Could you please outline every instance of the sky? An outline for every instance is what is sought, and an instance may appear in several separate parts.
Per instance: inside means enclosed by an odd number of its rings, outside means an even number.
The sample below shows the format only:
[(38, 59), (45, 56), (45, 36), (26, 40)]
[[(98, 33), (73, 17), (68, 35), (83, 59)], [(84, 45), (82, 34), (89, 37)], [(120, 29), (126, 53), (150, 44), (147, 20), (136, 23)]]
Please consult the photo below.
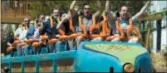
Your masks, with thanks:
[(155, 11), (158, 12), (163, 10), (163, 8), (167, 8), (167, 1), (152, 1), (152, 5), (153, 4), (151, 7), (151, 11)]
[[(151, 7), (151, 11), (159, 12), (163, 10), (163, 8), (167, 8), (167, 1), (152, 1), (153, 5)], [(167, 35), (167, 27), (166, 29), (162, 29), (161, 34), (161, 49), (165, 49), (165, 46), (167, 46), (167, 37), (166, 39)], [(157, 39), (156, 41), (157, 33), (155, 30), (153, 33), (153, 40), (154, 38), (153, 43), (153, 51), (157, 50), (156, 49), (156, 45)], [(166, 19), (164, 16), (164, 19), (162, 21), (162, 25), (165, 25), (166, 23)], [(156, 25), (155, 24), (155, 26), (156, 26)]]

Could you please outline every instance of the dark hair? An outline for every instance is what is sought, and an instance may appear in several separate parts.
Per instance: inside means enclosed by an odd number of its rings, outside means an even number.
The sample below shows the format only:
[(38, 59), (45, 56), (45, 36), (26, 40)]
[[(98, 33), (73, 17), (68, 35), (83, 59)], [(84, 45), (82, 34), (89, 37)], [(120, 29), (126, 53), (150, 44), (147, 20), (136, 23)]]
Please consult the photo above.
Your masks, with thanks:
[(79, 10), (81, 11), (78, 11), (78, 15), (83, 16), (83, 14), (84, 16), (83, 11)]
[(127, 7), (128, 8), (130, 7), (126, 5), (122, 5), (119, 10), (120, 12), (122, 8), (123, 7)]
[(14, 37), (14, 35), (13, 31), (10, 31), (8, 34), (8, 36)]
[(37, 19), (38, 18), (42, 15), (43, 15), (45, 14), (41, 13), (37, 15)]
[(39, 21), (39, 19), (36, 19), (35, 23), (38, 23)]
[(116, 17), (120, 17), (120, 16), (119, 12), (116, 12)]
[(59, 10), (59, 8), (55, 8), (52, 10)]

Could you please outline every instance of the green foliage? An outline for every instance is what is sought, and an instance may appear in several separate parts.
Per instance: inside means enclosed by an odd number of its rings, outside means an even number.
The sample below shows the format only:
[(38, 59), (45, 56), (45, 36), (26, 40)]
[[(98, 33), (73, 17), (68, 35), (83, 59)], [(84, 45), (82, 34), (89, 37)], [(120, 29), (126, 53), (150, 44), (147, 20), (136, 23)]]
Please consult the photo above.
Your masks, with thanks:
[(68, 12), (67, 11), (70, 5), (71, 1), (46, 1), (42, 0), (44, 1), (33, 1), (30, 6), (31, 10), (30, 8), (29, 13), (33, 18), (37, 17), (35, 16), (41, 13), (48, 15), (50, 15), (51, 14), (53, 9), (55, 8), (59, 8), (60, 10), (60, 11), (64, 12)]
[(165, 50), (164, 56), (167, 56), (167, 47), (166, 45)]
[[(39, 0), (35, 1), (32, 1), (31, 6), (30, 4), (31, 10), (30, 9), (29, 13), (34, 19), (38, 14), (43, 13), (49, 15), (52, 13), (53, 8), (59, 8), (61, 12), (67, 12), (69, 8), (72, 1), (72, 0), (63, 1), (57, 0), (48, 1), (46, 0), (38, 1)], [(119, 10), (122, 5), (126, 5), (129, 6), (130, 10), (131, 10), (132, 14), (133, 15), (139, 11), (142, 7), (144, 5), (145, 1), (135, 1), (137, 0), (133, 1), (135, 0), (129, 1), (124, 1), (119, 0), (115, 1), (110, 1), (111, 3), (111, 7), (112, 11), (119, 11)], [(77, 4), (79, 7), (79, 9), (82, 9), (85, 4), (91, 5), (90, 6), (93, 13), (96, 12), (97, 9), (96, 0), (79, 0), (77, 3)], [(101, 1), (103, 7), (102, 7), (104, 10), (105, 6), (105, 0), (104, 1), (102, 0)]]
[[(13, 24), (7, 24), (9, 25), (4, 24), (0, 25), (2, 26), (1, 29), (1, 52), (5, 53), (4, 52), (6, 51), (7, 45), (7, 40), (9, 33), (12, 33), (13, 31), (12, 26), (11, 25)], [(13, 25), (16, 27), (16, 25), (14, 23)], [(6, 29), (7, 29), (7, 30), (6, 31)]]

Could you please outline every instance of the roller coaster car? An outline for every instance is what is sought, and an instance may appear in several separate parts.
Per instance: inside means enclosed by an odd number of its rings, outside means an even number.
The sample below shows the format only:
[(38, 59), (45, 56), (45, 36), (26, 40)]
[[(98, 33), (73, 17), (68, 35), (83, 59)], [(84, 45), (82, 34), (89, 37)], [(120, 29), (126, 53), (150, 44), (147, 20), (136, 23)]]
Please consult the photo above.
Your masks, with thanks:
[[(42, 71), (51, 72), (73, 72), (71, 71), (78, 72), (109, 72), (114, 73), (121, 72), (119, 73), (128, 72), (137, 72), (142, 73), (144, 72), (151, 73), (153, 72), (153, 68), (150, 56), (146, 49), (139, 44), (137, 43), (117, 42), (103, 42), (105, 41), (97, 42), (92, 42), (88, 41), (90, 42), (81, 42), (80, 47), (76, 50), (64, 51), (53, 53), (43, 54), (37, 55), (33, 55), (18, 57), (10, 58), (6, 57), (2, 58), (2, 67), (8, 66), (12, 68), (10, 68), (11, 72), (20, 72), (20, 68), (18, 69), (19, 68), (15, 66), (11, 66), (12, 63), (12, 65), (16, 64), (20, 66), (23, 73), (25, 72), (44, 72)], [(33, 42), (34, 47), (36, 47), (40, 45), (40, 43), (38, 42)], [(58, 47), (58, 49), (62, 49), (64, 47)], [(17, 64), (19, 63), (24, 63), (22, 64)], [(31, 66), (28, 66), (29, 63)], [(45, 70), (48, 69), (47, 71)]]
[(135, 43), (117, 42), (83, 42), (77, 51), (77, 58), (76, 56), (74, 67), (76, 72), (114, 72), (112, 73), (119, 72), (153, 72), (153, 68), (151, 60), (149, 54), (146, 49), (139, 44)]

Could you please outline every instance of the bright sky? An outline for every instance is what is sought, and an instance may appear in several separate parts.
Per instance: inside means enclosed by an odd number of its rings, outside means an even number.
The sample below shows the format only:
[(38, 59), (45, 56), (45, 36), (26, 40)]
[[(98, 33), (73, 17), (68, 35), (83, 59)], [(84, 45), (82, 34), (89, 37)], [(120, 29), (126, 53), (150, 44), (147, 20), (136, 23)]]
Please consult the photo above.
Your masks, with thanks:
[[(152, 4), (151, 9), (151, 11), (154, 11), (159, 12), (163, 10), (163, 8), (167, 8), (167, 1), (152, 1), (153, 6)], [(161, 49), (162, 49), (166, 48), (164, 47), (167, 46), (167, 37), (166, 39), (167, 35), (167, 27), (166, 29), (162, 29), (161, 34)], [(155, 30), (153, 33), (153, 46), (154, 50), (153, 48), (154, 52), (156, 49), (156, 45), (157, 39), (156, 41), (157, 37), (156, 39), (157, 35), (157, 33)], [(164, 16), (164, 20), (162, 21), (162, 25), (165, 25), (166, 24), (166, 20)], [(157, 26), (155, 25), (154, 25), (155, 27)]]
[(163, 8), (167, 8), (167, 1), (152, 1), (153, 6), (152, 4), (151, 9), (151, 11), (155, 11), (158, 12), (162, 10)]

